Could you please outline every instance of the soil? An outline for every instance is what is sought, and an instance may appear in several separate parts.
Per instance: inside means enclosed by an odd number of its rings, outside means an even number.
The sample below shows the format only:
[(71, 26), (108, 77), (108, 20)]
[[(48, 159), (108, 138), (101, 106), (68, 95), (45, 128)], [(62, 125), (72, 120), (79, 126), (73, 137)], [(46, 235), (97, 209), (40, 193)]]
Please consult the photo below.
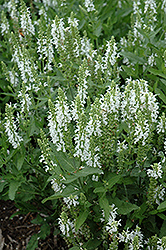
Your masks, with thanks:
[[(9, 200), (9, 201), (0, 200), (0, 250), (25, 250), (28, 243), (32, 235), (37, 234), (40, 232), (40, 225), (36, 225), (30, 222), (37, 216), (37, 213), (19, 214), (13, 217), (14, 218), (10, 218), (14, 213), (18, 212), (18, 210), (15, 206), (14, 202)], [(36, 250), (66, 250), (68, 249), (64, 241), (59, 235), (54, 236), (52, 231), (49, 236), (47, 236), (45, 240), (39, 240), (38, 247)]]

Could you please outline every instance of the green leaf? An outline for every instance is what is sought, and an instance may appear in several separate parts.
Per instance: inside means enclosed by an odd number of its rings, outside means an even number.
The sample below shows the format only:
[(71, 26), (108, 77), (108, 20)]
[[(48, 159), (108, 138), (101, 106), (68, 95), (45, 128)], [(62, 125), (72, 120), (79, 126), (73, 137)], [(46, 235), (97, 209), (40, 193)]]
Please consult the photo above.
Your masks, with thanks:
[(80, 247), (71, 247), (73, 248), (69, 248), (69, 250), (80, 250)]
[(9, 187), (9, 198), (10, 200), (14, 200), (16, 192), (21, 184), (21, 181), (14, 181), (14, 180), (10, 182)]
[(40, 225), (44, 223), (44, 218), (43, 218), (38, 214), (36, 218), (32, 220), (31, 219), (31, 223), (35, 224)]
[(160, 213), (156, 214), (162, 219), (166, 221), (166, 215), (162, 214), (163, 213), (159, 214)]
[(33, 110), (35, 108), (36, 109), (40, 107), (43, 107), (44, 105), (48, 100), (46, 99), (40, 102), (34, 107), (33, 106)]
[(101, 35), (102, 25), (101, 21), (99, 20), (96, 25), (95, 30), (94, 29), (93, 34), (97, 37), (99, 37)]
[(125, 73), (129, 76), (136, 77), (137, 75), (135, 71), (130, 67), (123, 65), (121, 66), (124, 71), (120, 72), (123, 73), (125, 70)]
[(148, 213), (152, 215), (159, 213), (158, 212), (157, 210), (153, 210)]
[(80, 247), (75, 246), (69, 249), (70, 250), (80, 250)]
[(7, 183), (6, 181), (2, 181), (4, 182), (0, 181), (0, 194), (2, 192), (4, 188)]
[(38, 236), (39, 235), (36, 234), (32, 235), (31, 239), (30, 239), (26, 248), (26, 250), (35, 250), (38, 246), (38, 239), (37, 241)]
[(157, 88), (154, 90), (155, 92), (164, 103), (166, 104), (166, 95), (158, 88)]
[(166, 210), (166, 201), (165, 201), (161, 203), (157, 208), (157, 210)]
[(75, 227), (77, 232), (81, 226), (85, 221), (87, 218), (89, 214), (89, 211), (87, 210), (84, 211), (79, 214), (79, 216), (76, 221), (76, 226)]
[[(56, 81), (54, 82), (59, 81), (66, 81), (66, 80), (60, 72), (61, 71), (58, 71), (59, 75), (55, 76), (49, 76), (50, 79)], [(37, 76), (40, 78), (48, 78), (48, 76), (43, 74)], [(55, 87), (57, 85), (55, 82)]]
[[(149, 72), (153, 74), (161, 77), (166, 79), (166, 75), (160, 70), (155, 69), (151, 68), (150, 67)], [(161, 79), (160, 78), (160, 80), (161, 80)]]
[(99, 199), (99, 203), (100, 207), (104, 209), (105, 219), (108, 220), (110, 212), (110, 208), (109, 203), (106, 197), (102, 197)]
[(161, 78), (160, 77), (160, 81), (166, 86), (166, 80)]
[(134, 210), (140, 209), (139, 208), (137, 205), (127, 202), (122, 201), (121, 205), (122, 206), (118, 207), (118, 213), (121, 214), (126, 215), (133, 211)]
[(125, 122), (121, 122), (119, 125), (118, 131), (118, 135), (119, 133), (120, 135), (123, 130), (128, 133), (129, 132), (129, 128), (127, 123)]
[(103, 186), (99, 187), (98, 187), (94, 189), (94, 193), (101, 193), (99, 192), (104, 193), (106, 192), (106, 188)]
[(121, 176), (122, 175), (117, 175), (113, 177), (108, 181), (108, 184), (107, 189), (110, 189), (120, 180)]
[(17, 169), (20, 170), (21, 170), (22, 166), (24, 162), (25, 156), (24, 154), (20, 155), (20, 153), (17, 158)]
[(161, 227), (159, 237), (162, 238), (164, 236), (166, 236), (166, 221), (163, 221), (163, 223)]
[(38, 236), (42, 239), (44, 240), (46, 237), (47, 236), (50, 234), (50, 225), (48, 223), (44, 223), (41, 227), (40, 229), (40, 233), (38, 233)]
[(131, 52), (122, 51), (119, 53), (123, 56), (128, 58), (131, 62), (140, 64), (144, 64), (146, 61), (146, 60), (139, 56)]
[(126, 201), (118, 199), (116, 196), (115, 198), (111, 199), (113, 198), (108, 199), (110, 200), (110, 203), (115, 204), (115, 205), (118, 209), (118, 214), (122, 214), (125, 215), (133, 211), (134, 210), (140, 209), (141, 208), (136, 205)]
[(42, 200), (42, 203), (44, 203), (49, 200), (55, 200), (63, 197), (67, 197), (71, 195), (71, 194), (74, 195), (78, 195), (79, 193), (79, 191), (74, 189), (74, 187), (70, 185), (66, 187), (62, 193), (58, 192), (51, 196)]
[[(33, 117), (35, 116), (31, 116), (30, 124), (28, 129), (29, 137), (35, 134), (39, 134), (40, 131), (37, 123), (36, 118)], [(34, 107), (37, 108), (37, 106)]]
[(67, 176), (65, 181), (63, 181), (63, 183), (68, 184), (76, 180), (81, 177), (87, 177), (88, 175), (97, 174), (102, 174), (103, 172), (103, 171), (97, 168), (89, 167), (84, 167), (83, 169), (79, 170), (75, 173), (74, 173), (71, 175)]
[[(125, 185), (129, 185), (133, 184), (133, 178), (129, 177), (125, 177), (122, 181), (123, 184)], [(138, 175), (137, 174), (137, 176), (138, 176)]]
[(92, 250), (96, 249), (101, 243), (101, 241), (97, 239), (90, 239), (85, 245), (85, 249)]
[(54, 150), (54, 152), (53, 153), (55, 157), (57, 162), (60, 166), (63, 169), (68, 172), (72, 172), (76, 170), (79, 165), (79, 161), (77, 161), (77, 160), (73, 158), (69, 158), (66, 153), (60, 152), (58, 152)]

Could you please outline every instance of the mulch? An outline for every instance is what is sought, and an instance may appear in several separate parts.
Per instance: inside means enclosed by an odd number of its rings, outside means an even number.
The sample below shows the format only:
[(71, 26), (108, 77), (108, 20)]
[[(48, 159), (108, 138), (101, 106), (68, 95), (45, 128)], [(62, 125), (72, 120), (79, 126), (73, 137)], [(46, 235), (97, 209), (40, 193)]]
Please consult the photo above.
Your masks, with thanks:
[[(40, 232), (40, 225), (36, 225), (30, 222), (36, 218), (37, 214), (38, 213), (36, 213), (20, 214), (15, 215), (13, 218), (10, 218), (13, 214), (19, 211), (19, 209), (15, 207), (15, 203), (13, 201), (7, 200), (9, 201), (0, 200), (0, 250), (25, 250), (28, 243), (32, 235), (37, 234)], [(55, 236), (52, 229), (51, 232), (49, 236), (47, 236), (45, 240), (39, 240), (38, 247), (36, 250), (66, 250), (68, 249), (66, 245), (64, 240), (58, 235)]]

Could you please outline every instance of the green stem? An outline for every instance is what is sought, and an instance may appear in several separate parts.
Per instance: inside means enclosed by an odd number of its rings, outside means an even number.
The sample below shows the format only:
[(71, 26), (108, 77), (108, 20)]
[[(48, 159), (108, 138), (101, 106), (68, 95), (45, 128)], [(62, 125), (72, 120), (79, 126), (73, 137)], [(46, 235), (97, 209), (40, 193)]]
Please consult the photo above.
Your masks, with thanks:
[(125, 184), (122, 185), (124, 185), (125, 193), (127, 200), (129, 200), (128, 195), (127, 189)]

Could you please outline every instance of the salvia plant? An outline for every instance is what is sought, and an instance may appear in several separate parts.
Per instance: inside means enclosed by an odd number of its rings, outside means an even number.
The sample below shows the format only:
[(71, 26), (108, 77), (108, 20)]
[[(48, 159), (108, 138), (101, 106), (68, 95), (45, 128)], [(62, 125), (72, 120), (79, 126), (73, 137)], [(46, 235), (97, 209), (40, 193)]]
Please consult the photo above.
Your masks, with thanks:
[(38, 238), (42, 239), (48, 235), (51, 227), (64, 238), (70, 249), (108, 249), (112, 250), (145, 249), (166, 249), (166, 200), (166, 145), (165, 90), (166, 78), (165, 74), (166, 56), (166, 1), (100, 1), (96, 0), (64, 1), (15, 1), (11, 0), (1, 3), (1, 45), (0, 49), (1, 63), (1, 100), (0, 179), (1, 199), (13, 199), (21, 212), (35, 211), (39, 214), (33, 223), (42, 223), (41, 232), (31, 238), (27, 249), (36, 249)]

